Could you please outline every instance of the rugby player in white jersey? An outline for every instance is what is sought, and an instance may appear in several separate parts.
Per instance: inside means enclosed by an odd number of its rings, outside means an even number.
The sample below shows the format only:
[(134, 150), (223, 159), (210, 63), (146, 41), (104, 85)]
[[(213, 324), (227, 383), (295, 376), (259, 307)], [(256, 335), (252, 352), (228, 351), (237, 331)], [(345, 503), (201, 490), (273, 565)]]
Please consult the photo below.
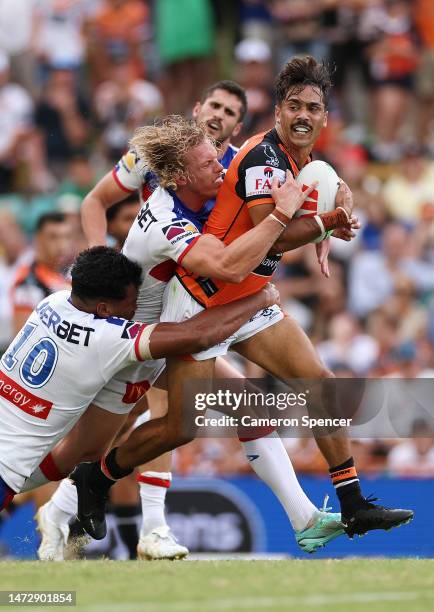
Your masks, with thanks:
[(271, 284), (264, 292), (257, 293), (253, 299), (238, 303), (232, 308), (224, 308), (181, 324), (148, 324), (131, 320), (136, 309), (138, 291), (142, 278), (142, 268), (110, 247), (100, 246), (81, 252), (71, 271), (72, 289), (55, 293), (43, 299), (29, 317), (21, 330), (1, 358), (0, 367), (0, 413), (2, 425), (0, 432), (0, 510), (7, 507), (14, 495), (24, 489), (27, 480), (50, 450), (73, 426), (85, 411), (95, 395), (118, 371), (129, 364), (147, 360), (158, 369), (158, 360), (168, 355), (182, 355), (193, 347), (206, 346), (223, 339), (256, 312), (257, 308), (272, 305), (278, 294)]
[[(162, 227), (155, 226), (152, 216), (156, 211), (144, 206), (133, 228), (124, 252), (144, 266), (152, 287), (157, 289), (157, 301), (152, 298), (153, 293), (146, 292), (147, 298), (139, 299), (139, 307), (135, 317), (158, 318), (161, 308), (162, 284), (170, 279), (175, 261), (179, 260), (179, 254), (173, 247), (181, 241), (193, 239), (197, 230), (206, 219), (214, 202), (205, 200), (216, 196), (214, 184), (211, 194), (205, 191), (200, 194), (199, 214), (187, 209), (176, 197), (173, 207), (163, 206)], [(337, 515), (322, 516), (307, 498), (299, 485), (286, 452), (279, 438), (270, 438), (263, 433), (263, 437), (243, 440), (245, 455), (256, 458), (252, 466), (258, 475), (271, 487), (282, 503), (296, 532), (299, 543), (308, 547), (313, 544), (307, 537), (303, 543), (302, 533), (309, 536), (311, 527), (315, 522), (317, 539), (315, 546), (324, 544), (342, 532)], [(165, 522), (164, 503), (166, 489), (171, 479), (167, 455), (142, 470), (140, 487), (144, 515), (138, 551), (141, 558), (171, 558), (185, 556), (187, 549), (176, 542)], [(147, 169), (135, 145), (122, 159), (111, 174), (107, 175), (92, 191), (84, 202), (84, 224), (90, 243), (97, 243), (104, 239), (105, 208), (135, 189), (139, 189), (143, 199), (156, 187), (158, 177)], [(238, 134), (245, 109), (245, 97), (242, 89), (234, 83), (225, 81), (218, 83), (205, 92), (202, 101), (195, 106), (193, 115), (205, 125), (206, 132), (217, 138), (220, 144), (218, 157), (222, 163), (228, 164), (237, 151), (229, 142), (230, 136)], [(54, 510), (53, 504), (63, 512), (50, 511), (50, 518), (60, 517), (64, 525), (76, 508), (75, 491), (66, 479), (54, 495), (50, 507), (41, 511)], [(72, 458), (70, 448), (76, 453), (79, 446), (85, 451), (84, 437), (88, 425), (81, 423), (66, 441), (72, 464), (78, 457)], [(107, 389), (94, 401), (111, 403), (111, 409), (115, 411), (113, 393), (117, 391), (117, 403), (122, 404), (126, 398), (125, 388), (117, 380), (116, 388)], [(43, 544), (40, 550), (41, 559), (45, 549), (51, 554), (55, 540), (62, 548), (63, 542), (57, 537), (59, 533), (52, 521), (47, 523), (55, 529), (42, 530)], [(136, 401), (149, 386), (148, 377), (142, 376), (135, 385), (128, 384), (130, 401)], [(217, 365), (217, 376), (224, 378), (241, 377), (239, 373), (223, 361)], [(183, 140), (186, 136), (175, 131), (169, 134), (171, 141)], [(217, 259), (210, 252), (208, 257), (215, 269)], [(139, 144), (146, 132), (138, 133), (134, 141)], [(172, 252), (168, 251), (167, 239), (171, 238)], [(195, 168), (198, 164), (197, 157), (191, 161)], [(199, 253), (195, 259), (205, 259)], [(230, 274), (226, 266), (223, 274)], [(144, 241), (144, 228), (148, 232)]]

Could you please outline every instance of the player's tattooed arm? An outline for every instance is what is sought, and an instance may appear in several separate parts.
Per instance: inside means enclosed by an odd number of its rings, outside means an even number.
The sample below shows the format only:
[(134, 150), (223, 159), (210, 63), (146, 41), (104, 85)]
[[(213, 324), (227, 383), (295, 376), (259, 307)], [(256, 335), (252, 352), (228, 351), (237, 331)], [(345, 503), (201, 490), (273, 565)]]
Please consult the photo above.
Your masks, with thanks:
[(139, 350), (142, 356), (150, 354), (152, 358), (156, 358), (190, 354), (205, 350), (224, 340), (237, 330), (259, 310), (270, 306), (279, 302), (279, 294), (274, 285), (268, 284), (262, 290), (255, 294), (227, 304), (210, 308), (181, 323), (160, 323), (155, 326), (148, 339), (146, 346), (142, 346), (142, 336), (139, 342)]

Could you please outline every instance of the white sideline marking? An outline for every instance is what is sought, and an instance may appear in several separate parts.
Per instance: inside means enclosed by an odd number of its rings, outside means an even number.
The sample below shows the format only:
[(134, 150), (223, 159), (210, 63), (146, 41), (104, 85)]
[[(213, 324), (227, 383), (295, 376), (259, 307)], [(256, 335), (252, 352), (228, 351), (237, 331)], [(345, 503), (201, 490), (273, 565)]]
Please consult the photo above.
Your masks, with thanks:
[(78, 600), (77, 608), (90, 612), (118, 612), (121, 606), (122, 612), (133, 612), (137, 611), (144, 612), (191, 612), (195, 610), (229, 610), (246, 609), (250, 610), (265, 609), (275, 607), (285, 607), (295, 605), (300, 605), (316, 607), (331, 604), (373, 603), (380, 602), (410, 601), (420, 599), (434, 599), (434, 591), (429, 590), (423, 591), (385, 592), (367, 592), (351, 593), (343, 595), (315, 595), (303, 597), (267, 597), (220, 599), (216, 600), (209, 599), (178, 602), (139, 602), (135, 603), (99, 604), (80, 605)]

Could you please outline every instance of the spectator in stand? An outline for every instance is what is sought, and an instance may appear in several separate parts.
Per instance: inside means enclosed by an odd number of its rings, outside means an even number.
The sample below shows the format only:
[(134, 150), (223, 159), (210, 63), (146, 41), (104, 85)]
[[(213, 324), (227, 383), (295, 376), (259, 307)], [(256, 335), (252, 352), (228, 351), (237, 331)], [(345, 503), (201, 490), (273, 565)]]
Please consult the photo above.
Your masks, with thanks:
[(433, 423), (423, 419), (416, 419), (413, 424), (412, 429), (412, 438), (401, 442), (394, 447), (389, 453), (387, 465), (389, 471), (392, 475), (400, 477), (419, 478), (434, 478), (434, 446)]
[(7, 193), (15, 190), (16, 178), (15, 173), (20, 166), (29, 168), (28, 186), (42, 190), (50, 184), (50, 179), (46, 169), (41, 140), (35, 129), (33, 117), (34, 109), (34, 104), (30, 96), (22, 86), (15, 83), (11, 83), (9, 79), (9, 60), (6, 54), (0, 50), (0, 193)]
[(59, 195), (68, 194), (75, 194), (81, 201), (86, 196), (93, 187), (97, 181), (96, 177), (95, 166), (89, 158), (85, 155), (77, 154), (72, 157), (68, 163), (63, 179), (59, 187), (58, 193)]
[(285, 65), (289, 58), (296, 55), (311, 55), (318, 60), (326, 59), (330, 51), (326, 40), (323, 35), (322, 26), (323, 0), (271, 0), (271, 14), (274, 19), (275, 35), (278, 41), (278, 67)]
[(336, 68), (333, 76), (335, 101), (339, 112), (345, 119), (346, 123), (359, 125), (364, 133), (366, 117), (366, 96), (365, 92), (368, 81), (368, 68), (366, 59), (364, 55), (365, 39), (365, 34), (360, 28), (361, 16), (373, 0), (325, 0), (323, 18), (325, 26), (325, 34), (330, 46), (330, 62)]
[(424, 153), (423, 149), (416, 143), (405, 146), (402, 160), (397, 169), (387, 179), (382, 190), (382, 195), (388, 211), (393, 219), (414, 225), (429, 213), (430, 208), (434, 212), (434, 163)]
[(84, 33), (84, 28), (91, 9), (91, 4), (86, 0), (45, 0), (37, 3), (37, 17), (38, 21), (35, 40), (36, 53), (41, 67), (41, 76), (44, 81), (52, 66), (62, 66), (76, 72), (80, 70), (84, 62), (86, 51)]
[(379, 349), (376, 340), (361, 331), (356, 318), (348, 312), (342, 312), (331, 319), (329, 325), (329, 339), (318, 344), (317, 349), (321, 358), (327, 367), (334, 371), (336, 365), (346, 363), (354, 373), (356, 377), (362, 377), (366, 375), (374, 364), (378, 356)]
[(136, 127), (140, 125), (144, 125), (152, 121), (154, 117), (161, 114), (163, 107), (163, 97), (157, 86), (149, 82), (137, 77), (137, 73), (131, 62), (126, 58), (121, 58), (113, 62), (110, 71), (110, 78), (99, 85), (96, 89), (94, 97), (94, 102), (96, 114), (102, 128), (102, 141), (106, 156), (113, 161), (117, 161), (128, 147), (128, 140)]
[(241, 145), (250, 135), (270, 129), (274, 126), (274, 105), (273, 82), (274, 78), (271, 60), (272, 56), (270, 47), (265, 41), (258, 39), (245, 39), (236, 46), (234, 52), (236, 61), (235, 74), (236, 81), (245, 89), (247, 100), (247, 112), (243, 122), (242, 130), (236, 143)]
[(374, 133), (376, 141), (371, 152), (377, 160), (385, 162), (396, 161), (400, 156), (400, 141), (401, 131), (414, 91), (414, 80), (418, 64), (418, 48), (412, 14), (412, 6), (410, 0), (385, 0), (380, 4), (367, 8), (362, 17), (364, 21), (360, 26), (371, 32), (371, 41), (366, 50), (369, 62), (370, 77), (373, 88), (373, 113)]
[(270, 4), (269, 0), (241, 0), (240, 5), (240, 26), (241, 38), (249, 38), (261, 39), (271, 44), (273, 37), (273, 25), (270, 10)]
[(11, 66), (11, 77), (14, 82), (18, 83), (34, 96), (36, 92), (36, 64), (33, 49), (37, 28), (36, 0), (14, 0), (0, 2), (0, 49), (8, 55)]
[(434, 157), (434, 2), (431, 0), (415, 0), (415, 21), (417, 29), (422, 45), (421, 61), (417, 75), (416, 88), (418, 99), (418, 137), (420, 141), (431, 149), (431, 153)]
[(32, 260), (19, 268), (16, 272), (11, 293), (11, 297), (13, 309), (13, 323), (14, 333), (18, 333), (26, 320), (38, 303), (53, 292), (69, 288), (70, 284), (62, 272), (70, 262), (67, 258), (70, 252), (70, 245), (71, 235), (70, 228), (64, 216), (60, 213), (50, 213), (40, 217), (36, 230), (34, 246), (34, 256)]
[(434, 269), (432, 264), (417, 259), (413, 253), (413, 237), (410, 231), (404, 226), (397, 222), (387, 225), (383, 233), (382, 251), (359, 252), (352, 261), (350, 269), (348, 303), (350, 311), (360, 317), (365, 317), (372, 311), (383, 304), (393, 293), (397, 284), (403, 276), (413, 280), (417, 295), (434, 290)]
[(396, 280), (393, 295), (388, 298), (383, 307), (384, 312), (396, 322), (396, 333), (397, 341), (401, 343), (418, 340), (424, 337), (427, 333), (428, 319), (428, 313), (426, 307), (423, 307), (416, 299), (416, 292), (414, 284), (412, 280), (405, 276), (399, 276)]
[(90, 135), (90, 125), (89, 121), (90, 115), (88, 104), (77, 92), (75, 74), (72, 70), (60, 68), (52, 68), (36, 110), (36, 122), (44, 138), (46, 156), (51, 169), (56, 175), (59, 180), (64, 176), (66, 165), (72, 157), (83, 150), (87, 143)]
[(184, 114), (188, 112), (197, 100), (201, 99), (201, 93), (214, 79), (214, 55), (215, 47), (214, 16), (210, 0), (159, 0), (155, 4), (155, 23), (157, 48), (166, 72), (167, 81), (164, 94), (167, 104), (167, 111)]
[(110, 74), (112, 62), (120, 58), (127, 58), (137, 78), (143, 78), (146, 72), (145, 55), (145, 42), (149, 37), (149, 9), (147, 1), (137, 0), (103, 0), (90, 21), (88, 29), (88, 53), (91, 70), (92, 86), (107, 80)]

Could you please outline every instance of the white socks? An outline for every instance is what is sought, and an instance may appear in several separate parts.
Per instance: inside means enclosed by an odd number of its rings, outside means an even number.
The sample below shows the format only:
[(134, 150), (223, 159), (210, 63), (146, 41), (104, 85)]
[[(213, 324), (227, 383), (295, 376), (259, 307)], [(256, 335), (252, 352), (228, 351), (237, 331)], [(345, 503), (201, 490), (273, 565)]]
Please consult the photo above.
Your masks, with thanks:
[(252, 468), (261, 480), (267, 484), (278, 498), (283, 506), (294, 530), (299, 531), (305, 528), (311, 520), (317, 509), (304, 492), (299, 483), (290, 459), (280, 438), (272, 433), (265, 437), (242, 443), (246, 456)]
[(77, 512), (77, 491), (71, 480), (66, 478), (67, 479), (62, 480), (59, 486), (52, 496), (47, 509), (47, 515), (50, 520), (56, 524), (68, 524), (71, 518), (75, 516)]
[(167, 490), (171, 483), (172, 477), (171, 472), (159, 472), (147, 471), (138, 475), (137, 479), (139, 483), (142, 509), (142, 517), (141, 536), (145, 536), (155, 528), (166, 525), (165, 511), (165, 499)]

